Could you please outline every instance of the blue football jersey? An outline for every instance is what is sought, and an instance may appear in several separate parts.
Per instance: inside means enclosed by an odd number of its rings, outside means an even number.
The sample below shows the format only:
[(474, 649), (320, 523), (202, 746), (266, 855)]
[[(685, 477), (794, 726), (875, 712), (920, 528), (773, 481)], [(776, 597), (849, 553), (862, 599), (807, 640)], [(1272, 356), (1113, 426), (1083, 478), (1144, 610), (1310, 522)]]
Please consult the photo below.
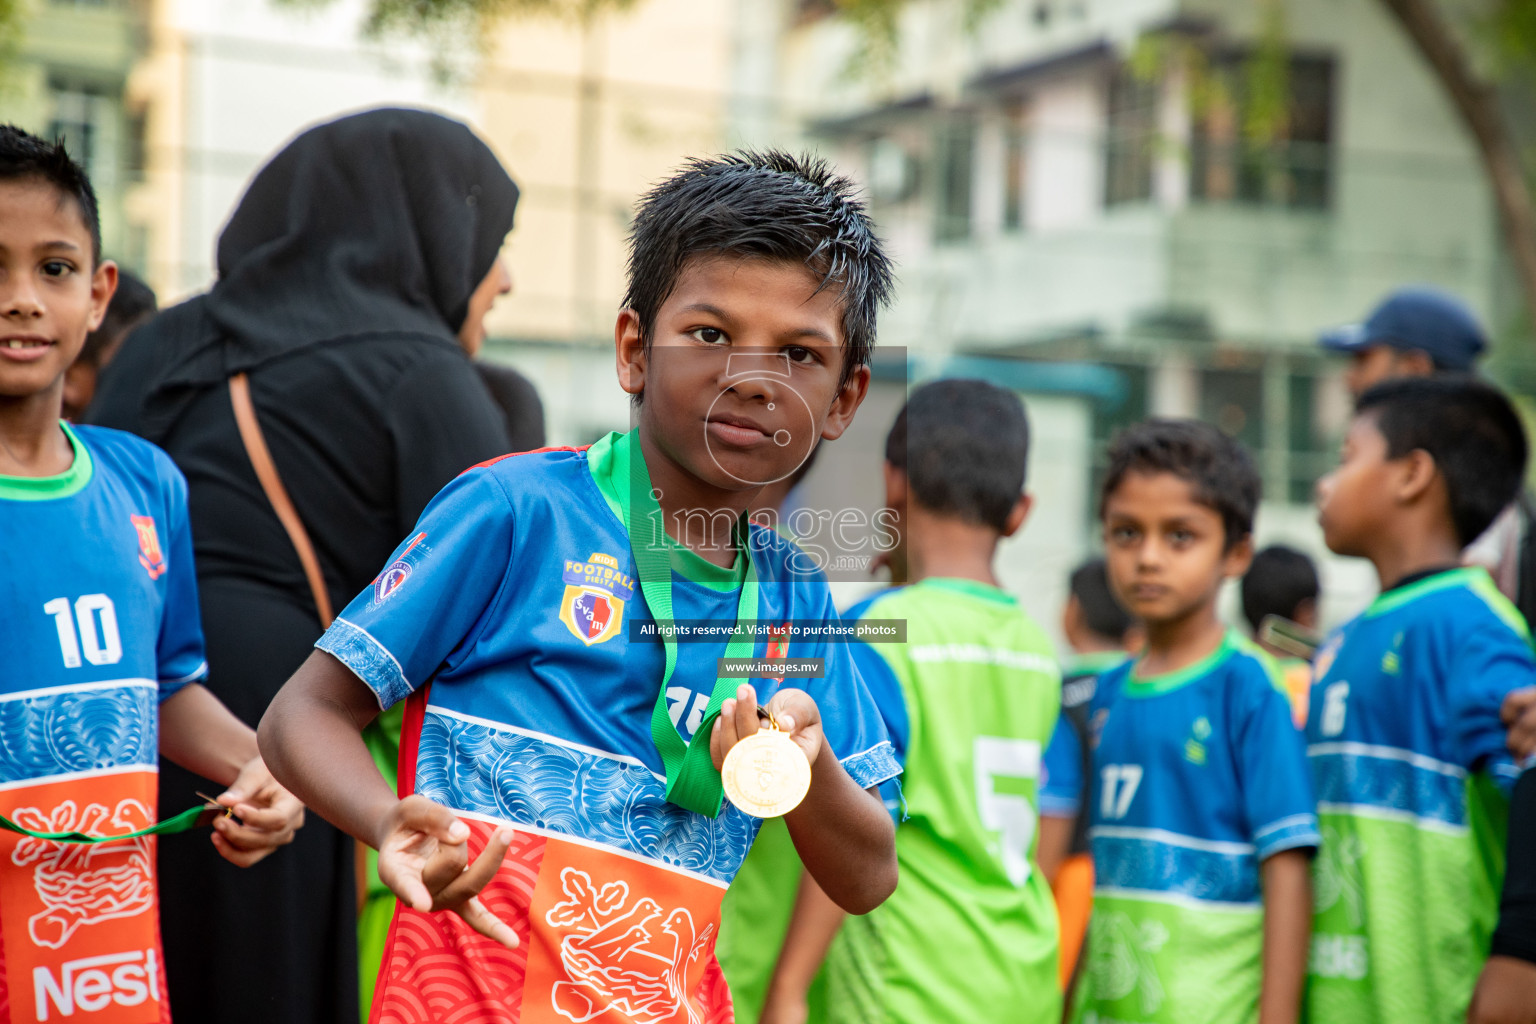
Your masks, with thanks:
[(1183, 670), (1151, 679), (1136, 679), (1132, 662), (1101, 674), (1089, 713), (1094, 772), (1090, 787), (1091, 841), (1095, 872), (1094, 911), (1081, 1009), (1098, 1017), (1189, 1024), (1246, 1020), (1256, 1017), (1262, 970), (1261, 861), (1284, 850), (1317, 847), (1319, 838), (1303, 740), (1265, 662), (1241, 639), (1230, 634), (1211, 656)]
[[(0, 477), (0, 724), (0, 813), (36, 831), (80, 830), (100, 836), (138, 830), (156, 821), (158, 703), (206, 673), (183, 477), (164, 453), (136, 437), (103, 428), (65, 427), (76, 456), (68, 472), (47, 478)], [(0, 928), (5, 956), (0, 998), (28, 1019), (57, 1019), (89, 1004), (70, 979), (91, 964), (108, 964), (99, 1000), (115, 1000), (123, 1021), (161, 1021), (163, 990), (155, 906), (154, 839), (144, 838), (83, 848), (0, 834)]]
[[(469, 470), (441, 492), (374, 584), (347, 607), (317, 645), (347, 664), (387, 706), (410, 695), (402, 744), (402, 786), (446, 805), (471, 822), (477, 847), (497, 823), (514, 826), (519, 839), (486, 899), (502, 905), (524, 940), (502, 975), (490, 968), (507, 952), (431, 915), (400, 909), (375, 1005), (404, 1012), (451, 967), (464, 1005), (537, 1006), (569, 1017), (578, 1003), (621, 1005), (604, 972), (630, 971), (636, 984), (657, 984), (706, 1021), (730, 1013), (713, 950), (721, 900), (760, 824), (728, 803), (715, 819), (689, 812), (664, 800), (664, 772), (649, 729), (665, 662), (661, 640), (638, 629), (650, 619), (615, 492), (617, 434), (585, 450), (553, 450), (509, 457)], [(751, 679), (763, 702), (785, 685), (804, 687), (817, 702), (829, 746), (858, 785), (871, 788), (900, 772), (877, 710), (859, 680), (844, 644), (821, 637), (771, 643), (765, 636), (754, 645), (755, 657), (825, 658), (824, 679)], [(758, 619), (839, 622), (824, 575), (804, 565), (800, 550), (770, 531), (753, 526), (750, 548), (760, 587)], [(680, 550), (674, 552), (672, 598), (675, 620), (735, 621), (741, 576)], [(673, 725), (688, 739), (703, 717), (726, 643), (681, 641), (666, 698)], [(617, 914), (638, 928), (630, 945), (590, 949)]]
[(1381, 594), (1366, 611), (1337, 630), (1317, 653), (1306, 731), (1324, 841), (1313, 873), (1316, 904), (1307, 996), (1309, 1019), (1361, 1021), (1365, 1024), (1464, 1019), (1474, 983), (1489, 950), (1502, 875), (1507, 794), (1519, 772), (1506, 748), (1499, 707), (1509, 691), (1536, 684), (1536, 670), (1521, 617), (1480, 567), (1442, 571)]

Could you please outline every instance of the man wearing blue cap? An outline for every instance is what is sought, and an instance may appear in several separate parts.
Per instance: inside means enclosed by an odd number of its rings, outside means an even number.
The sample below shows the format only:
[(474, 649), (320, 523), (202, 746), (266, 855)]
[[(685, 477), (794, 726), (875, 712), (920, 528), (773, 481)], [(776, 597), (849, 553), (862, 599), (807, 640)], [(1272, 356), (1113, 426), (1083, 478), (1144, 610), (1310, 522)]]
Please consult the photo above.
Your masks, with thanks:
[(1353, 359), (1345, 375), (1345, 383), (1354, 398), (1382, 380), (1404, 376), (1426, 376), (1439, 372), (1470, 372), (1487, 346), (1486, 336), (1474, 316), (1460, 300), (1446, 293), (1425, 287), (1407, 287), (1395, 291), (1379, 304), (1364, 323), (1335, 328), (1323, 333), (1318, 341), (1323, 348), (1350, 354)]

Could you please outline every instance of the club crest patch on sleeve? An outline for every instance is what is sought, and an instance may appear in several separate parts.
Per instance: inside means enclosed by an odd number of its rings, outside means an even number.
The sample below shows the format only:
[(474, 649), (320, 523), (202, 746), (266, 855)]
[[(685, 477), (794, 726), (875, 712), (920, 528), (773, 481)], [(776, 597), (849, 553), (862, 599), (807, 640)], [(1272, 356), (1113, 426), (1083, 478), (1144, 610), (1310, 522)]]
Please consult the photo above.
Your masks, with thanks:
[(566, 584), (561, 600), (559, 618), (575, 636), (588, 646), (610, 640), (621, 628), (625, 603), (633, 597), (635, 580), (620, 570), (618, 560), (609, 554), (593, 553), (586, 561), (570, 559), (564, 561), (563, 580)]

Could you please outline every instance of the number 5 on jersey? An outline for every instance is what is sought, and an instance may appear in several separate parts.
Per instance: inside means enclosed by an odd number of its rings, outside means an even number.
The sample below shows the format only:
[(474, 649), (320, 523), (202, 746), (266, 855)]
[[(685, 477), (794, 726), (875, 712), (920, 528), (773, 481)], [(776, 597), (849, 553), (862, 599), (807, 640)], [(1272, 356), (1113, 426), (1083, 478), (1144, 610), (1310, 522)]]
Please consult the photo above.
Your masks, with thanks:
[(85, 661), (93, 665), (110, 665), (119, 662), (123, 654), (115, 608), (110, 598), (104, 594), (89, 594), (78, 598), (73, 604), (73, 615), (68, 597), (55, 598), (43, 605), (43, 611), (54, 618), (65, 668), (82, 667), (82, 647)]
[(1030, 797), (1014, 792), (1006, 792), (998, 784), (998, 779), (1007, 778), (1034, 781), (1039, 779), (1042, 745), (1037, 741), (981, 736), (975, 738), (973, 747), (975, 782), (979, 815), (983, 828), (1000, 833), (1000, 857), (1005, 874), (1015, 886), (1023, 886), (1031, 874), (1030, 853), (1036, 830), (1037, 811)]

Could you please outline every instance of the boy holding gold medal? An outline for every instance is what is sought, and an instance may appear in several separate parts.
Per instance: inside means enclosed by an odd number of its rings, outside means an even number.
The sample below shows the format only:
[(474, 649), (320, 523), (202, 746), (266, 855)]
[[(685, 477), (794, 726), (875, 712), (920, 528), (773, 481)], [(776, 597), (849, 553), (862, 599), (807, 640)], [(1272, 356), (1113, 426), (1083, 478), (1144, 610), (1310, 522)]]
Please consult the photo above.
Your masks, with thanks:
[[(401, 899), (374, 1002), (374, 1021), (729, 1021), (731, 1001), (713, 954), (721, 897), (751, 844), (760, 821), (723, 798), (720, 766), (759, 813), (781, 810), (806, 868), (844, 909), (862, 914), (886, 899), (896, 884), (893, 826), (873, 789), (899, 772), (888, 736), (843, 644), (790, 633), (788, 657), (823, 660), (786, 684), (752, 670), (737, 679), (720, 672), (720, 658), (762, 659), (772, 638), (758, 625), (838, 622), (824, 577), (797, 547), (745, 519), (756, 493), (847, 428), (866, 391), (876, 311), (890, 293), (890, 266), (849, 183), (817, 162), (752, 153), (693, 163), (643, 198), (633, 227), (627, 299), (615, 329), (619, 381), (638, 407), (637, 428), (590, 445), (503, 458), (469, 470), (441, 492), (374, 584), (342, 613), (268, 711), (260, 736), (276, 772), (324, 816), (380, 851), (380, 876)], [(381, 781), (358, 733), (381, 709), (406, 699), (398, 800)]]

